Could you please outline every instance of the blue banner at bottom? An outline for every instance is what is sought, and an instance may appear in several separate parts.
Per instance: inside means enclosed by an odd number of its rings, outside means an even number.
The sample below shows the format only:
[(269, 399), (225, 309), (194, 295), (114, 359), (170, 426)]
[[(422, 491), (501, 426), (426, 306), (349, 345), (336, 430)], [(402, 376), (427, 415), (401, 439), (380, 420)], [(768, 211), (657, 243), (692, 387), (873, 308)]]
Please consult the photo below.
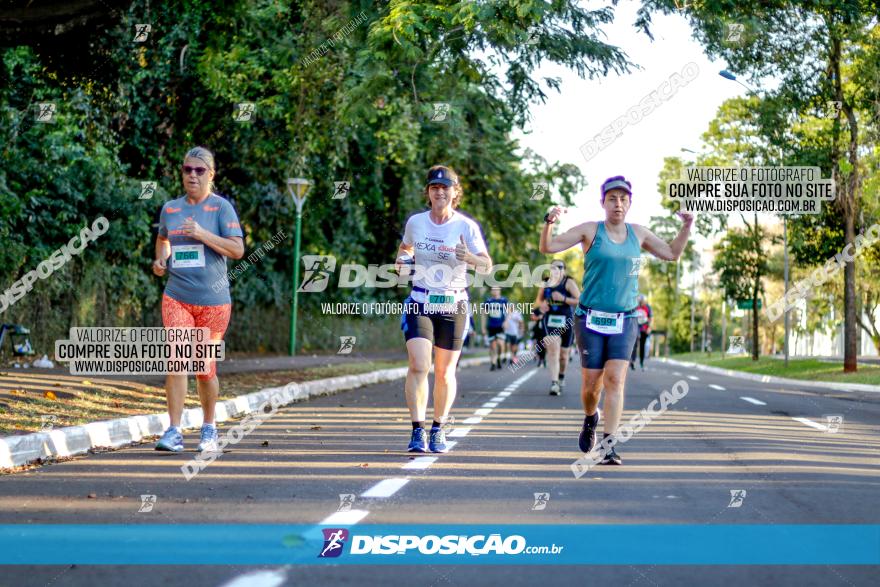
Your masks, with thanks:
[(0, 525), (0, 564), (41, 565), (78, 564), (186, 565), (207, 564), (261, 565), (266, 564), (427, 564), (656, 565), (880, 565), (880, 525), (358, 525), (346, 527), (326, 527), (287, 525)]

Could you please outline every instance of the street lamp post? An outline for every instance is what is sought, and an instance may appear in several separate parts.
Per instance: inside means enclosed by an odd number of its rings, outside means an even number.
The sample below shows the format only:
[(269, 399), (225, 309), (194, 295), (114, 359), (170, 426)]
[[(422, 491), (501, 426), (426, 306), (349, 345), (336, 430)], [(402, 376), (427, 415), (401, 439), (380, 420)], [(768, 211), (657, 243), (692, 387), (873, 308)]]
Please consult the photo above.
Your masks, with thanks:
[[(783, 232), (784, 240), (783, 244), (784, 250), (784, 293), (788, 291), (789, 271), (789, 260), (787, 242), (787, 215), (783, 215)], [(784, 363), (786, 367), (788, 366), (789, 354), (789, 339), (790, 325), (789, 310), (784, 311)], [(735, 81), (741, 85), (752, 94), (757, 96), (757, 93), (747, 85), (737, 79), (736, 75), (726, 70), (720, 70), (719, 75), (729, 80)], [(755, 307), (753, 311), (758, 310)]]
[(294, 263), (292, 309), (291, 315), (290, 330), (289, 355), (294, 357), (296, 350), (296, 327), (298, 303), (299, 265), (301, 236), (302, 210), (308, 190), (311, 186), (312, 182), (306, 179), (300, 178), (287, 178), (287, 188), (296, 206), (295, 246), (293, 262)]

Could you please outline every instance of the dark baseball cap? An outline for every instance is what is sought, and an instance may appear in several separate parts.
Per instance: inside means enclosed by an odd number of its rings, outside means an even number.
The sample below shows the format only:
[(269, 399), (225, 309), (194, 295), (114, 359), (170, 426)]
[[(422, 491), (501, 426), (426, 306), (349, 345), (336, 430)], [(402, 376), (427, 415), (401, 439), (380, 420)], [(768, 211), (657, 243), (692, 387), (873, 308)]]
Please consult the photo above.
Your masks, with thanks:
[(631, 183), (622, 176), (614, 176), (605, 180), (602, 185), (601, 191), (603, 198), (607, 193), (607, 192), (613, 189), (622, 189), (632, 196), (632, 188)]
[(438, 183), (448, 186), (452, 186), (457, 184), (453, 174), (448, 168), (442, 167), (437, 167), (429, 171), (427, 179), (427, 185)]

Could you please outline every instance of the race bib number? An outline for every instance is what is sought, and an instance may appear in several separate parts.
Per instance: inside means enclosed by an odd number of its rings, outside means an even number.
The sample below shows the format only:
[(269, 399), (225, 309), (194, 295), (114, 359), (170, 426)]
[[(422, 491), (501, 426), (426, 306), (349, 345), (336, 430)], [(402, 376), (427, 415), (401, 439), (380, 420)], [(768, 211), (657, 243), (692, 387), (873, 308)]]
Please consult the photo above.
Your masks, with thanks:
[(622, 333), (624, 318), (624, 312), (614, 313), (610, 313), (593, 310), (588, 310), (586, 317), (586, 327), (596, 332), (603, 334), (618, 334)]
[(442, 313), (446, 314), (455, 312), (456, 310), (455, 296), (447, 293), (430, 293), (430, 291), (426, 297), (426, 302), (424, 308), (426, 313)]
[(428, 303), (433, 304), (450, 304), (454, 302), (454, 296), (450, 295), (434, 294), (430, 294), (428, 297)]
[(547, 325), (548, 327), (557, 329), (566, 327), (566, 317), (562, 315), (548, 315)]
[(172, 254), (171, 256), (173, 268), (181, 268), (204, 267), (205, 263), (204, 245), (200, 244), (196, 245), (184, 245), (172, 246)]
[(648, 322), (648, 316), (646, 311), (642, 309), (638, 309), (636, 312), (636, 318), (639, 325), (642, 325)]

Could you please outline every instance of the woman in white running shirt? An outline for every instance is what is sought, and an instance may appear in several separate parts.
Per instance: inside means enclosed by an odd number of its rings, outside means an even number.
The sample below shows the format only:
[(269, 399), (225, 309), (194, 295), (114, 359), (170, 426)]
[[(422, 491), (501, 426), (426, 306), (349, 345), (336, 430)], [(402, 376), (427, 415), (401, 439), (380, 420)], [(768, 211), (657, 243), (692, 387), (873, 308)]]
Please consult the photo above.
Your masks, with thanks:
[[(469, 314), (466, 273), (470, 265), (482, 273), (487, 273), (492, 265), (479, 225), (471, 218), (456, 211), (463, 193), (457, 174), (447, 166), (434, 166), (429, 170), (424, 193), (431, 209), (412, 215), (407, 221), (404, 235), (397, 254), (398, 269), (414, 262), (413, 290), (405, 301), (401, 325), (405, 337), (409, 363), (405, 386), (405, 394), (412, 421), (412, 434), (408, 452), (448, 452), (442, 427), (454, 402), (456, 391), (455, 369), (469, 323)], [(428, 379), (432, 350), (435, 354), (434, 369), (435, 373), (433, 419), (429, 440), (424, 428), (428, 396)]]

